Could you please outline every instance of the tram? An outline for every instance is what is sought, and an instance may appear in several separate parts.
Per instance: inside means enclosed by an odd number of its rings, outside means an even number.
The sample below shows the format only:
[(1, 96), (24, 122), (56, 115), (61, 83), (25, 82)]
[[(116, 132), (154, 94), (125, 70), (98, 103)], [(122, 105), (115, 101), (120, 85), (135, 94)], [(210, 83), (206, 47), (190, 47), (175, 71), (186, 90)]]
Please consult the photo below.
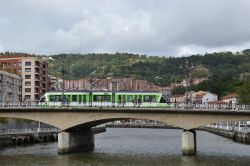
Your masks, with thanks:
[[(87, 91), (52, 91), (44, 94), (39, 101), (39, 106), (66, 106), (64, 105), (75, 107), (99, 106), (116, 107), (152, 107), (169, 107), (170, 100), (166, 96), (161, 93), (157, 92), (130, 91), (118, 91), (114, 92), (110, 91), (91, 91), (93, 92)], [(63, 92), (63, 97), (61, 96)]]

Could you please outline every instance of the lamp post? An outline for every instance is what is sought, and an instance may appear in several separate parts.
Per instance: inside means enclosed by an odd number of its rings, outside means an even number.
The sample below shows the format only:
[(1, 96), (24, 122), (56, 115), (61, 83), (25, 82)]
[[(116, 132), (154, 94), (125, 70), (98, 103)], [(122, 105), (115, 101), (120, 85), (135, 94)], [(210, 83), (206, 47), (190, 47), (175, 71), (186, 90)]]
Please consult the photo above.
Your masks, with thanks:
[(183, 69), (185, 76), (185, 85), (186, 83), (185, 88), (186, 88), (185, 92), (186, 90), (185, 95), (185, 107), (188, 108), (188, 104), (191, 103), (192, 103), (192, 97), (190, 89), (189, 89), (191, 84), (192, 78), (192, 72), (194, 68), (194, 66), (192, 64), (190, 65), (188, 60), (187, 59), (184, 66), (181, 65), (180, 68)]
[(64, 59), (63, 57), (62, 62), (61, 70), (63, 83), (62, 84), (62, 99), (61, 100), (62, 104), (60, 105), (64, 106), (64, 102), (65, 98), (64, 96), (65, 84), (65, 72), (66, 72), (64, 64)]
[(89, 98), (89, 106), (92, 107), (92, 100), (93, 86), (96, 82), (93, 81), (93, 79), (95, 75), (95, 71), (94, 71), (90, 73), (89, 78), (90, 87)]

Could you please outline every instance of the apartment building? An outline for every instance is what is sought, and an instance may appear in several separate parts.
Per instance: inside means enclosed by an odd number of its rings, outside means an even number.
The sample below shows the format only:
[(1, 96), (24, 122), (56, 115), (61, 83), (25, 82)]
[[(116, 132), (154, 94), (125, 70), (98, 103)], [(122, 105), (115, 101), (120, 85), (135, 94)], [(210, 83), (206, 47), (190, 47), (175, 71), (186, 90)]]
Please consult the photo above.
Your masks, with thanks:
[[(113, 90), (117, 91), (121, 90), (134, 91), (159, 91), (160, 89), (160, 87), (149, 82), (145, 80), (137, 80), (130, 78), (117, 78), (115, 79), (94, 79), (93, 78), (91, 82), (90, 79), (70, 80), (65, 80), (64, 83), (65, 90), (90, 90), (92, 87), (92, 90), (107, 90), (111, 91)], [(92, 86), (91, 87), (91, 83), (92, 81)]]
[(49, 75), (48, 76), (48, 90), (52, 91), (55, 90), (61, 90), (63, 85), (63, 80), (61, 78)]
[(21, 100), (24, 101), (38, 101), (44, 93), (46, 93), (48, 89), (48, 65), (47, 61), (44, 60), (39, 57), (37, 57), (27, 54), (20, 54), (16, 53), (11, 55), (5, 56), (0, 56), (0, 69), (3, 70), (7, 71), (11, 73), (16, 74), (22, 77), (22, 96)]
[(5, 71), (0, 70), (0, 102), (16, 102), (20, 101), (21, 97), (21, 89), (22, 81), (21, 76), (15, 75), (17, 74), (12, 74)]

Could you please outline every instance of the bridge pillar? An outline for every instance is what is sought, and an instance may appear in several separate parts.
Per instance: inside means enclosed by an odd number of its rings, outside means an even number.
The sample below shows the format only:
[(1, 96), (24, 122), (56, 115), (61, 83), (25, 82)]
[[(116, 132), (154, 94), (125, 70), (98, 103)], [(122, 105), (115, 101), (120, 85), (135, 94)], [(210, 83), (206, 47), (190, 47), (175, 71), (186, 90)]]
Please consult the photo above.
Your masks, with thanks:
[(90, 151), (94, 149), (94, 135), (91, 129), (89, 130), (81, 131), (77, 131), (67, 132), (63, 131), (58, 134), (58, 154), (64, 154), (73, 152), (86, 151)]
[(195, 154), (197, 149), (196, 140), (196, 132), (193, 130), (184, 130), (182, 136), (182, 154), (185, 155), (193, 155)]

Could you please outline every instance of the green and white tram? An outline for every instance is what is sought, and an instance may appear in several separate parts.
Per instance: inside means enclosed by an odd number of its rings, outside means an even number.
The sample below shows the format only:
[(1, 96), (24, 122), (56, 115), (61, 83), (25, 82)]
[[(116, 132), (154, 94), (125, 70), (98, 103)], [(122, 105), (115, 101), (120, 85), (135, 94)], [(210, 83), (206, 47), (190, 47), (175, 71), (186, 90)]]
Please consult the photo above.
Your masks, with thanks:
[(64, 105), (75, 107), (73, 106), (79, 107), (83, 106), (87, 107), (88, 106), (119, 107), (169, 107), (169, 102), (168, 98), (161, 93), (157, 92), (152, 92), (130, 91), (118, 91), (114, 92), (108, 91), (67, 91), (64, 92), (64, 97), (62, 97), (62, 91), (50, 91), (52, 92), (48, 92), (40, 99), (39, 104), (41, 106), (59, 106)]

